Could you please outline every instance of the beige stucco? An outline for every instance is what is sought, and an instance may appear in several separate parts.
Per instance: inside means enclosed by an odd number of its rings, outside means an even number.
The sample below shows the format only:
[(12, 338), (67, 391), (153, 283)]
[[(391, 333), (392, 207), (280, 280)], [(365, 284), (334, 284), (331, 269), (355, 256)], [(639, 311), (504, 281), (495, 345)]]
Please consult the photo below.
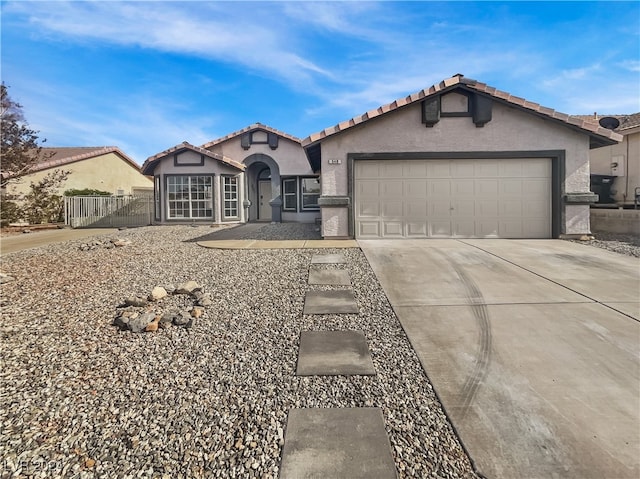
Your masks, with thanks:
[[(634, 204), (634, 191), (636, 187), (640, 187), (640, 126), (626, 131), (619, 132), (625, 136), (621, 143), (614, 145), (591, 150), (590, 155), (591, 173), (596, 174), (617, 176), (613, 184), (614, 193), (613, 197), (618, 204)], [(616, 175), (612, 173), (611, 163), (613, 162), (615, 157), (622, 157), (622, 163), (624, 170), (624, 174)]]
[[(322, 140), (322, 196), (345, 196), (349, 194), (347, 157), (349, 153), (412, 152), (473, 152), (565, 150), (565, 176), (561, 193), (585, 193), (589, 191), (589, 139), (588, 135), (493, 101), (493, 118), (483, 128), (477, 128), (470, 117), (443, 117), (430, 129), (421, 122), (421, 105), (417, 102), (404, 108), (396, 110)], [(572, 205), (565, 207), (561, 215), (563, 219), (561, 229), (563, 234), (589, 234), (589, 205)], [(346, 208), (331, 208), (322, 209), (323, 231), (324, 237), (339, 236), (348, 236), (348, 222), (344, 220)], [(340, 164), (330, 164), (330, 160), (338, 160)]]
[(115, 194), (121, 192), (126, 195), (132, 194), (134, 189), (153, 189), (153, 180), (141, 174), (138, 170), (125, 160), (115, 153), (111, 152), (106, 154), (44, 170), (22, 177), (19, 181), (8, 186), (7, 190), (9, 194), (21, 196), (28, 193), (30, 184), (38, 182), (48, 174), (56, 170), (70, 171), (68, 178), (58, 189), (58, 193), (62, 194), (66, 189), (83, 189), (87, 188), (105, 191)]

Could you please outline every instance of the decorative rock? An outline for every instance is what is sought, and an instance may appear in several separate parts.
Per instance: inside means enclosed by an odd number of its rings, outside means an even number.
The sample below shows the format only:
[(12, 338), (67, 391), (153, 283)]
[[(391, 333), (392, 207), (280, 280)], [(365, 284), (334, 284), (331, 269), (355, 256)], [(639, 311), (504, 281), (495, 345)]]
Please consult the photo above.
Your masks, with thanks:
[(122, 247), (131, 245), (132, 243), (130, 240), (120, 239), (110, 241), (117, 247)]
[(138, 296), (136, 297), (130, 297), (126, 299), (124, 303), (126, 306), (143, 307), (147, 305), (147, 300), (142, 297)]
[(0, 284), (2, 284), (10, 282), (15, 281), (15, 278), (9, 275), (2, 273), (0, 273)]
[(138, 333), (146, 330), (146, 328), (155, 318), (155, 314), (151, 312), (145, 313), (135, 318), (129, 320), (128, 326), (131, 331)]
[(158, 301), (162, 299), (167, 296), (167, 292), (165, 288), (159, 286), (155, 286), (157, 287), (154, 287), (150, 294), (149, 299), (151, 301)]
[(148, 324), (145, 329), (146, 332), (153, 332), (158, 330), (160, 316), (156, 316), (153, 321)]
[(183, 311), (173, 318), (173, 323), (177, 326), (184, 326), (188, 328), (191, 327), (191, 326), (193, 319), (190, 314), (184, 311)]
[(203, 313), (203, 309), (200, 307), (194, 307), (191, 311), (191, 316), (195, 318), (199, 318), (201, 317)]
[(202, 286), (192, 280), (191, 280), (177, 286), (173, 294), (192, 294), (196, 291), (202, 290)]
[(174, 311), (168, 311), (163, 314), (160, 318), (159, 323), (159, 327), (161, 328), (165, 328), (174, 323), (174, 319), (181, 313)]

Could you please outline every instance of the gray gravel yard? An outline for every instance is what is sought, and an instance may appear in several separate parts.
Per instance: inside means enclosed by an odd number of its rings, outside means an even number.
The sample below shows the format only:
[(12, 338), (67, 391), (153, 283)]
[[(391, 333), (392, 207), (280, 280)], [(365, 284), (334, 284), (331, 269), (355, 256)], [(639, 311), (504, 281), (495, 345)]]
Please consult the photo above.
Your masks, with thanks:
[[(219, 250), (201, 248), (189, 240), (208, 234), (208, 229), (174, 226), (125, 230), (116, 235), (133, 243), (126, 247), (80, 251), (81, 240), (2, 255), (2, 271), (16, 279), (1, 285), (0, 364), (0, 477), (98, 477), (102, 478), (277, 477), (287, 415), (290, 408), (378, 406), (382, 409), (399, 477), (476, 477), (426, 376), (367, 261), (359, 249), (340, 250), (346, 256), (348, 269), (361, 313), (357, 315), (303, 316), (304, 293), (309, 289), (330, 287), (307, 285), (310, 256), (339, 250)], [(174, 327), (150, 333), (121, 332), (111, 324), (117, 307), (127, 296), (149, 293), (154, 286), (176, 284), (189, 280), (202, 284), (215, 303), (188, 329)], [(361, 329), (367, 336), (377, 376), (295, 377), (300, 330)]]

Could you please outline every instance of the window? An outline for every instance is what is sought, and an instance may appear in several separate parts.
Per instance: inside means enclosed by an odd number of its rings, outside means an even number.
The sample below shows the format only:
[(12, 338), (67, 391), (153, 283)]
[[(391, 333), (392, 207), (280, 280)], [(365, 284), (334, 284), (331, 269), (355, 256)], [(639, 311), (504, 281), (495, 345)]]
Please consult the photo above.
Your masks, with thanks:
[(168, 210), (168, 219), (204, 219), (213, 217), (212, 180), (212, 176), (167, 176)]
[(238, 218), (238, 177), (223, 177), (224, 211), (224, 218)]
[(320, 195), (320, 180), (317, 178), (301, 178), (300, 182), (301, 184), (301, 210), (315, 210), (319, 209), (318, 202)]
[(283, 210), (288, 211), (297, 211), (297, 178), (288, 178), (283, 180)]

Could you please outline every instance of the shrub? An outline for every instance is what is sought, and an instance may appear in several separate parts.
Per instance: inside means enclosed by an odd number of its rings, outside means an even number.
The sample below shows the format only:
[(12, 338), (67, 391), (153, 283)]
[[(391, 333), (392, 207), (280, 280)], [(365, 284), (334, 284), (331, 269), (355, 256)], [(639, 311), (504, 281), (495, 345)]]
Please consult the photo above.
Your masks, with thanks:
[(64, 192), (64, 196), (70, 196), (68, 197), (77, 196), (113, 196), (110, 192), (103, 191), (95, 189), (86, 188), (84, 189), (69, 189)]

